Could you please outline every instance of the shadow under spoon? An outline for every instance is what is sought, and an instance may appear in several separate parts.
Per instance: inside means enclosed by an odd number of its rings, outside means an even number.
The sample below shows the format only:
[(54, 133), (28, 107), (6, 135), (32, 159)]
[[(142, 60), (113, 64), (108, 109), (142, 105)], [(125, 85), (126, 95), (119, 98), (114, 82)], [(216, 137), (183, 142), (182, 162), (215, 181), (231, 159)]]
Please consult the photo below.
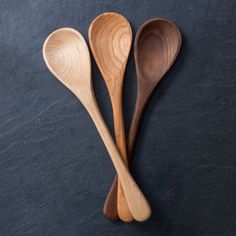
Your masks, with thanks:
[[(129, 132), (127, 148), (128, 156), (127, 154), (129, 165), (132, 158), (132, 154), (141, 118), (145, 106), (154, 89), (173, 64), (179, 52), (181, 46), (182, 40), (180, 31), (177, 26), (167, 19), (156, 18), (147, 21), (142, 24), (137, 33), (135, 38), (134, 53), (137, 78), (137, 94), (135, 108)], [(113, 203), (116, 199), (116, 191), (118, 182), (116, 177), (108, 194), (105, 204), (110, 210), (110, 212), (116, 212), (115, 206)]]
[(151, 210), (149, 204), (141, 191), (130, 174), (121, 157), (101, 115), (99, 108), (98, 108), (92, 84), (91, 73), (91, 64), (89, 52), (87, 45), (82, 35), (76, 30), (69, 28), (64, 28), (57, 30), (48, 36), (44, 43), (43, 50), (43, 56), (47, 66), (54, 76), (64, 84), (68, 89), (72, 91), (81, 102), (88, 112), (92, 119), (107, 149), (120, 180), (124, 191), (125, 196), (132, 214), (137, 221), (143, 221), (149, 218)]

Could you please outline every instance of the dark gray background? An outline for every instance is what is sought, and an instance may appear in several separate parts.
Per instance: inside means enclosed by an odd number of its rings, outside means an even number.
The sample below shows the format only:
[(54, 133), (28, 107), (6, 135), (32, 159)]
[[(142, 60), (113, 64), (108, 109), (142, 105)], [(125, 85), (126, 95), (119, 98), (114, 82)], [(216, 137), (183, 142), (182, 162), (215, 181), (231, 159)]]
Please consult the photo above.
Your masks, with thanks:
[[(69, 0), (65, 1), (51, 0), (18, 1), (14, 0), (1, 0), (0, 5), (0, 236), (21, 236), (34, 235), (38, 236), (111, 235), (140, 235), (189, 236), (193, 235), (206, 236), (236, 236), (236, 80), (235, 76), (236, 46), (236, 2), (232, 0), (179, 0), (133, 1)], [(106, 11), (115, 11), (124, 15), (131, 23), (134, 35), (143, 21), (155, 17), (162, 17), (170, 19), (180, 27), (183, 35), (183, 43), (180, 55), (174, 66), (155, 91), (143, 118), (137, 142), (132, 170), (135, 178), (149, 200), (153, 210), (153, 217), (147, 223), (111, 223), (103, 217), (102, 210), (104, 201), (115, 174), (107, 153), (94, 125), (83, 107), (70, 92), (51, 75), (44, 63), (42, 56), (42, 45), (48, 34), (61, 27), (72, 27), (78, 30), (87, 38), (87, 28), (96, 15)], [(132, 115), (136, 92), (136, 77), (132, 50), (127, 69), (124, 87), (124, 110), (126, 129), (128, 129)], [(96, 95), (105, 120), (112, 132), (112, 115), (110, 101), (103, 81), (93, 60), (93, 78)]]

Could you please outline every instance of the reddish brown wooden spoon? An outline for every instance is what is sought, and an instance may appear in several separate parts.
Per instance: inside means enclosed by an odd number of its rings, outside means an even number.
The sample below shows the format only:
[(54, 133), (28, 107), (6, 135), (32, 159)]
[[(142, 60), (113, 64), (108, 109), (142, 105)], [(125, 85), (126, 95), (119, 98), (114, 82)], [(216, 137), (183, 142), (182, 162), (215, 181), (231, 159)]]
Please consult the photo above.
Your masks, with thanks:
[[(139, 29), (135, 38), (134, 52), (137, 78), (137, 92), (136, 103), (132, 121), (131, 123), (128, 140), (128, 145), (127, 149), (128, 153), (128, 160), (130, 164), (133, 149), (142, 113), (147, 102), (154, 89), (161, 79), (168, 71), (174, 62), (179, 52), (182, 43), (181, 34), (177, 26), (167, 19), (156, 18), (145, 22)], [(104, 210), (105, 215), (112, 219), (117, 218), (116, 211), (117, 204), (115, 204), (117, 196), (117, 176), (116, 176), (106, 200)]]
[[(112, 106), (116, 144), (125, 164), (128, 166), (125, 135), (123, 117), (122, 97), (124, 74), (132, 42), (132, 31), (129, 22), (122, 15), (112, 12), (108, 12), (101, 14), (94, 19), (90, 25), (89, 30), (89, 42), (93, 55), (105, 82), (110, 96)], [(120, 219), (126, 222), (132, 221), (133, 217), (129, 209), (120, 181), (118, 181), (117, 198), (117, 213)]]

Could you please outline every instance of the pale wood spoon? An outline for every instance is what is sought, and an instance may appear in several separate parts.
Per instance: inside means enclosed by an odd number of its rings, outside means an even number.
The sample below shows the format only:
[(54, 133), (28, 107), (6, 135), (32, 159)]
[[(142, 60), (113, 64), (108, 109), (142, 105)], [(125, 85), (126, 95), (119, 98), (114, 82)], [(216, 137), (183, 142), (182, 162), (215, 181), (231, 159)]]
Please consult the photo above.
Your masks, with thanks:
[(151, 212), (149, 204), (141, 191), (133, 179), (124, 163), (108, 130), (102, 117), (96, 101), (92, 84), (91, 73), (91, 65), (89, 51), (86, 43), (82, 35), (76, 30), (69, 28), (63, 28), (52, 32), (44, 42), (43, 51), (43, 57), (49, 69), (55, 77), (61, 81), (67, 88), (71, 90), (84, 106), (90, 115), (98, 130), (109, 153), (120, 180), (130, 209), (134, 218), (138, 221), (144, 221), (149, 218)]
[[(127, 62), (132, 43), (132, 31), (129, 23), (126, 18), (119, 14), (111, 12), (100, 14), (95, 18), (90, 25), (89, 30), (89, 41), (91, 50), (108, 89), (111, 101), (113, 113), (114, 126), (116, 142), (119, 151), (124, 161), (128, 166), (125, 137), (123, 117), (122, 96), (124, 75)], [(118, 215), (120, 219), (126, 222), (132, 221), (133, 217), (129, 209), (120, 181), (118, 180), (117, 198), (117, 212), (110, 212), (111, 209), (116, 209), (110, 206), (104, 205), (104, 214), (107, 218), (112, 219)], [(113, 204), (116, 204), (115, 200)]]
[[(137, 79), (137, 94), (135, 108), (129, 132), (127, 149), (128, 155), (128, 162), (130, 163), (132, 156), (132, 152), (141, 118), (145, 106), (154, 89), (173, 64), (179, 52), (182, 43), (181, 34), (177, 26), (167, 19), (156, 18), (147, 21), (142, 24), (137, 33), (135, 39), (134, 51)], [(105, 205), (109, 206), (111, 212), (116, 212), (114, 201), (116, 201), (117, 175), (108, 194)]]

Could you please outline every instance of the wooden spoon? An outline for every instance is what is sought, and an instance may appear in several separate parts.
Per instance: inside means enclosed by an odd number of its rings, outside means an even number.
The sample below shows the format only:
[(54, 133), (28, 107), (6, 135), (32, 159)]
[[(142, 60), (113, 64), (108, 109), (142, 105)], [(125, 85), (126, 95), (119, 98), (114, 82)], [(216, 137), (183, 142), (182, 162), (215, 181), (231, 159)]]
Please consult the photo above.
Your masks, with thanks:
[[(135, 109), (132, 120), (129, 133), (127, 149), (128, 153), (128, 161), (130, 164), (133, 149), (142, 113), (147, 102), (154, 89), (161, 79), (168, 71), (174, 62), (179, 52), (182, 43), (181, 34), (177, 26), (168, 20), (159, 18), (155, 18), (147, 21), (142, 24), (137, 33), (135, 39), (134, 51), (137, 79), (137, 93)], [(115, 206), (113, 203), (116, 199), (117, 175), (108, 194), (105, 205), (111, 208), (110, 212), (116, 212)]]
[[(132, 31), (129, 23), (122, 15), (111, 12), (100, 14), (95, 18), (90, 25), (89, 30), (89, 40), (92, 53), (105, 81), (106, 85), (108, 89), (112, 105), (116, 143), (119, 151), (126, 165), (128, 166), (123, 118), (122, 97), (124, 74), (132, 42)], [(121, 220), (128, 222), (134, 219), (133, 218), (126, 201), (122, 187), (118, 179), (117, 202), (117, 212), (110, 212), (110, 209), (115, 209), (105, 205), (104, 213), (107, 218), (112, 219), (118, 215)], [(115, 202), (112, 204), (116, 204), (116, 200)]]
[(49, 69), (57, 79), (58, 79), (69, 89), (74, 93), (84, 106), (92, 118), (105, 145), (109, 153), (120, 180), (130, 209), (134, 218), (138, 221), (143, 221), (149, 218), (151, 211), (148, 202), (130, 174), (126, 166), (122, 160), (118, 151), (106, 126), (98, 108), (92, 84), (91, 75), (91, 66), (90, 57), (87, 45), (82, 35), (76, 30), (69, 28), (64, 28), (55, 31), (46, 39), (43, 48), (43, 57)]

